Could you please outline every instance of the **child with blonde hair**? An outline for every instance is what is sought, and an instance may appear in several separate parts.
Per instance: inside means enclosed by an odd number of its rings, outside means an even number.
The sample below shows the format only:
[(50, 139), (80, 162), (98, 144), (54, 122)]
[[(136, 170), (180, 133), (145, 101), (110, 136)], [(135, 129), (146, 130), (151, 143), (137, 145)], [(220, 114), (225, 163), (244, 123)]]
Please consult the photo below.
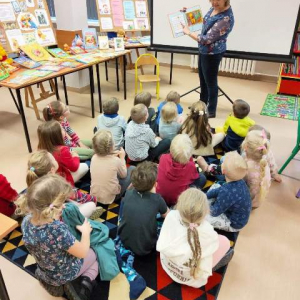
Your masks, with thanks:
[(161, 111), (161, 116), (159, 124), (159, 136), (162, 138), (167, 138), (171, 140), (176, 136), (180, 129), (181, 125), (178, 121), (178, 115), (177, 108), (174, 102), (167, 102), (163, 107)]
[(188, 134), (192, 141), (194, 149), (193, 155), (199, 155), (203, 156), (214, 155), (214, 147), (223, 141), (225, 134), (221, 133), (212, 134), (210, 126), (208, 120), (207, 108), (205, 103), (201, 101), (196, 101), (190, 108), (190, 113), (187, 118), (182, 125), (179, 133), (184, 133)]
[(58, 121), (51, 121), (40, 124), (37, 131), (39, 140), (38, 147), (39, 150), (45, 150), (51, 153), (54, 157), (57, 162), (59, 167), (57, 173), (66, 179), (70, 183), (74, 186), (74, 183), (80, 180), (89, 170), (89, 166), (85, 163), (80, 163), (79, 155), (64, 144), (61, 126)]
[(227, 264), (231, 259), (233, 255), (233, 250), (230, 250), (230, 242), (225, 236), (219, 235), (215, 232), (213, 227), (204, 219), (209, 212), (209, 206), (205, 194), (196, 188), (189, 188), (180, 195), (176, 206), (176, 210), (172, 210), (167, 216), (163, 224), (157, 244), (157, 249), (160, 253), (161, 264), (166, 273), (176, 282), (196, 288), (200, 288), (206, 284), (213, 271)]
[(191, 186), (199, 188), (203, 188), (206, 182), (206, 178), (201, 172), (199, 175), (192, 157), (193, 147), (192, 143), (188, 135), (184, 134), (179, 134), (172, 141), (170, 149), (170, 154), (165, 154), (161, 156), (158, 170), (157, 187), (157, 191), (165, 200), (168, 206), (172, 206), (175, 205), (180, 194)]
[(119, 111), (119, 102), (117, 98), (113, 97), (103, 102), (103, 114), (98, 117), (97, 120), (97, 130), (103, 129), (111, 131), (115, 144), (115, 148), (116, 150), (120, 150), (120, 148), (124, 147), (124, 135), (126, 128), (127, 124), (125, 119), (122, 115), (121, 117), (118, 113)]
[(91, 150), (92, 145), (90, 140), (80, 140), (79, 136), (75, 132), (71, 127), (67, 119), (69, 117), (70, 113), (69, 107), (60, 101), (53, 101), (46, 106), (43, 110), (43, 114), (45, 121), (55, 120), (59, 122), (63, 130), (63, 136), (64, 144), (70, 148), (78, 154), (81, 160), (87, 160), (92, 157), (94, 153), (92, 149)]
[(245, 179), (247, 184), (249, 188), (252, 201), (252, 207), (255, 208), (259, 207), (266, 197), (268, 193), (270, 187), (271, 181), (271, 174), (267, 159), (267, 157), (269, 150), (269, 142), (265, 131), (259, 131), (255, 130), (248, 133), (242, 145), (242, 149), (245, 154), (245, 159), (247, 163), (248, 167), (248, 171), (247, 175)]
[[(210, 214), (207, 219), (213, 227), (219, 229), (231, 232), (236, 232), (242, 229), (247, 223), (249, 219), (251, 210), (251, 200), (249, 190), (244, 180), (243, 180), (247, 173), (247, 165), (244, 159), (235, 151), (227, 153), (221, 166), (222, 172), (225, 176), (226, 183), (221, 186), (218, 184), (214, 184), (207, 193), (207, 197), (210, 202)], [(202, 157), (202, 161), (199, 160), (200, 167), (204, 170), (208, 169), (208, 165)]]
[[(30, 187), (34, 181), (48, 174), (55, 174), (59, 168), (58, 164), (53, 155), (45, 150), (40, 150), (30, 155), (28, 162), (28, 166), (26, 180), (27, 186)], [(93, 219), (97, 219), (101, 215), (103, 211), (102, 207), (96, 208), (97, 199), (89, 194), (81, 192), (78, 188), (72, 188), (73, 191), (70, 196), (68, 200), (74, 203), (79, 206), (79, 209), (82, 215), (88, 218)]]
[(132, 166), (127, 170), (125, 158), (125, 152), (123, 148), (118, 151), (114, 151), (114, 142), (112, 134), (109, 130), (99, 130), (93, 138), (93, 147), (95, 154), (91, 161), (91, 194), (97, 198), (97, 201), (103, 204), (110, 204), (116, 200), (120, 200), (123, 195), (130, 184), (130, 177), (131, 173), (134, 168)]
[[(22, 224), (23, 240), (27, 249), (37, 262), (36, 276), (47, 291), (53, 296), (60, 297), (66, 292), (70, 300), (81, 299), (89, 299), (94, 285), (94, 281), (99, 272), (98, 262), (95, 253), (90, 247), (90, 236), (92, 229), (87, 219), (81, 226), (77, 226), (77, 230), (81, 232), (81, 240), (76, 240), (70, 231), (67, 225), (60, 220), (64, 204), (72, 192), (71, 186), (60, 176), (51, 174), (42, 177), (34, 181), (32, 185), (28, 188), (27, 193), (21, 196), (17, 202), (18, 208), (17, 212), (21, 214), (27, 214), (23, 220)], [(75, 283), (73, 281), (78, 278)]]
[(172, 102), (176, 104), (177, 110), (179, 116), (180, 118), (183, 112), (183, 109), (181, 105), (180, 104), (180, 95), (178, 92), (174, 91), (170, 91), (167, 96), (165, 101), (164, 101), (158, 106), (157, 111), (157, 117), (156, 122), (158, 126), (159, 124), (161, 115), (161, 111), (164, 106), (165, 105), (169, 102)]
[[(267, 159), (271, 174), (271, 178), (277, 182), (281, 183), (282, 181), (281, 177), (278, 173), (278, 167), (273, 153), (270, 145), (267, 155)], [(249, 129), (249, 131), (259, 130), (260, 131), (265, 131), (267, 138), (270, 144), (271, 137), (270, 133), (263, 127), (257, 124), (256, 124)]]
[(149, 125), (145, 123), (148, 117), (148, 111), (147, 107), (143, 104), (139, 104), (134, 106), (131, 110), (131, 115), (132, 121), (128, 125), (125, 134), (125, 149), (128, 156), (131, 161), (136, 164), (146, 160), (154, 161), (158, 161), (161, 154), (165, 153), (169, 150), (170, 146), (170, 139), (161, 139), (160, 137), (156, 137), (154, 133), (151, 129)]

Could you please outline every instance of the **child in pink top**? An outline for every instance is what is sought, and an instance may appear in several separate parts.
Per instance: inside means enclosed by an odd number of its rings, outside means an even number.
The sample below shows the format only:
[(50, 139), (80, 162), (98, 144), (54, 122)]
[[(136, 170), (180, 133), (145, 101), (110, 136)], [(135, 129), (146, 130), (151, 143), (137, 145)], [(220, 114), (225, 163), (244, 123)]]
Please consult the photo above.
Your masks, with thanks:
[(252, 207), (255, 208), (259, 207), (262, 202), (266, 198), (271, 182), (271, 176), (270, 169), (268, 164), (267, 157), (269, 150), (269, 142), (266, 135), (265, 131), (259, 131), (255, 130), (248, 133), (242, 145), (242, 149), (245, 153), (245, 159), (247, 163), (248, 167), (248, 172), (245, 179), (247, 184), (249, 188), (252, 201)]
[(169, 206), (175, 205), (180, 194), (191, 186), (194, 186), (201, 189), (206, 184), (206, 177), (202, 174), (199, 175), (192, 157), (193, 147), (191, 140), (187, 134), (179, 134), (172, 141), (170, 149), (170, 154), (165, 154), (161, 156), (158, 169), (157, 188), (157, 193), (161, 195)]

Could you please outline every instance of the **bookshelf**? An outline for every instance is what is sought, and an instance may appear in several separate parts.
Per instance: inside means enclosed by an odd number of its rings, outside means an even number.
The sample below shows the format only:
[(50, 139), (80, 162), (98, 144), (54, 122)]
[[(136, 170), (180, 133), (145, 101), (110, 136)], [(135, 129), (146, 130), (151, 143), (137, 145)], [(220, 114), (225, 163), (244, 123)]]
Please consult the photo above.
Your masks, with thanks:
[(300, 23), (299, 26), (295, 39), (294, 50), (293, 49), (294, 59), (294, 63), (290, 64), (282, 63), (280, 69), (280, 73), (277, 88), (277, 93), (281, 94), (296, 95), (300, 95)]

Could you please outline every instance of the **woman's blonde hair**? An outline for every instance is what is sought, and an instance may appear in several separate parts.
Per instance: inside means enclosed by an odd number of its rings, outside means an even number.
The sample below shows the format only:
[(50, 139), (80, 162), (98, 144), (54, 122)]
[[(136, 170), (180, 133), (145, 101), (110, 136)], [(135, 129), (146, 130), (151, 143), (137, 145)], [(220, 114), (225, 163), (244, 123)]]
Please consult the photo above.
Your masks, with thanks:
[(191, 140), (187, 134), (179, 134), (173, 139), (170, 148), (170, 152), (172, 157), (174, 161), (184, 165), (188, 163), (189, 162), (192, 155), (193, 149), (192, 141)]
[(17, 208), (16, 213), (20, 215), (31, 214), (38, 222), (42, 222), (50, 219), (54, 219), (58, 218), (61, 212), (62, 206), (69, 197), (72, 191), (72, 187), (65, 179), (60, 176), (53, 174), (49, 174), (38, 179), (33, 182), (32, 185), (28, 188), (27, 193), (22, 195), (16, 202)]
[(172, 123), (177, 117), (178, 116), (178, 112), (176, 104), (173, 102), (167, 102), (163, 107), (161, 112), (161, 116), (163, 121), (168, 124)]
[(30, 155), (30, 157), (28, 161), (28, 168), (27, 172), (26, 181), (28, 187), (36, 180), (41, 177), (48, 174), (54, 166), (52, 161), (51, 160), (50, 156), (51, 154), (45, 150), (40, 150)]
[(201, 223), (209, 212), (209, 207), (206, 195), (201, 191), (195, 188), (190, 188), (185, 191), (179, 196), (176, 208), (179, 212), (183, 223), (187, 228), (187, 237), (191, 250), (193, 254), (193, 258), (189, 261), (190, 273), (192, 277), (196, 278), (197, 271), (200, 265), (200, 261), (202, 252), (198, 233), (197, 228)]
[(248, 133), (242, 145), (242, 150), (246, 153), (246, 157), (255, 161), (259, 163), (260, 167), (260, 199), (264, 199), (264, 196), (266, 192), (264, 189), (265, 184), (263, 184), (263, 183), (265, 176), (265, 169), (268, 163), (267, 161), (267, 157), (266, 157), (268, 153), (270, 145), (266, 135), (266, 132), (264, 130), (260, 131), (256, 130), (255, 130), (248, 132)]
[(113, 137), (111, 132), (108, 130), (99, 130), (95, 135), (92, 140), (94, 150), (97, 155), (104, 156), (108, 155), (112, 152), (114, 145)]
[(179, 133), (186, 133), (191, 137), (195, 136), (197, 141), (195, 148), (196, 150), (202, 146), (206, 147), (211, 143), (212, 139), (212, 135), (209, 129), (209, 125), (206, 105), (203, 101), (198, 101), (193, 103), (190, 109), (190, 113), (185, 121), (181, 127)]

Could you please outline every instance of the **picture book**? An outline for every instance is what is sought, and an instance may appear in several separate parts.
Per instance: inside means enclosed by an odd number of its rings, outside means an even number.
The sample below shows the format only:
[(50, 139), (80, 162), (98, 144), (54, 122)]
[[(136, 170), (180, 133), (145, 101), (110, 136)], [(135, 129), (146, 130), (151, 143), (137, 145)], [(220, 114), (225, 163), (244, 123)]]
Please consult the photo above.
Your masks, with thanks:
[(9, 64), (10, 63), (3, 62), (3, 65), (10, 74), (14, 73), (15, 72), (20, 69), (18, 66)]
[(85, 49), (95, 49), (98, 47), (97, 36), (96, 29), (94, 28), (89, 28), (82, 30), (82, 32)]
[(174, 37), (177, 38), (185, 35), (183, 32), (183, 26), (187, 26), (191, 32), (201, 31), (203, 24), (203, 17), (200, 6), (195, 6), (191, 8), (189, 8), (184, 12), (178, 12), (171, 14), (168, 15), (169, 20), (172, 32)]
[(99, 36), (98, 38), (99, 48), (100, 50), (104, 50), (109, 49), (109, 44), (108, 37), (106, 36)]
[(27, 75), (22, 73), (20, 74), (15, 77), (10, 79), (9, 77), (5, 82), (10, 83), (8, 84), (12, 84), (19, 85), (32, 80), (36, 77), (35, 76), (29, 75)]
[(70, 47), (70, 49), (71, 53), (75, 55), (82, 54), (86, 53), (86, 52), (83, 48), (76, 46), (74, 47)]
[(45, 65), (41, 67), (37, 70), (44, 71), (59, 72), (61, 70), (65, 68), (62, 66), (57, 66)]
[(51, 59), (51, 55), (40, 45), (36, 43), (32, 43), (34, 44), (31, 44), (23, 46), (20, 47), (22, 51), (26, 53), (28, 56), (30, 58), (35, 61), (40, 61), (47, 60)]
[(29, 70), (24, 72), (21, 74), (30, 76), (35, 77), (44, 77), (52, 73), (52, 71), (48, 71), (34, 70)]
[(92, 63), (98, 60), (94, 57), (90, 55), (86, 56), (80, 55), (79, 54), (76, 58), (77, 61), (81, 63), (86, 64)]
[(115, 51), (124, 51), (125, 49), (124, 43), (124, 39), (122, 38), (114, 38), (114, 47)]
[(50, 49), (47, 49), (49, 53), (53, 55), (54, 57), (61, 58), (69, 58), (70, 56), (70, 55), (66, 53), (66, 52), (59, 48), (54, 48)]
[(66, 68), (74, 68), (78, 67), (82, 65), (83, 64), (75, 61), (71, 61), (73, 62), (64, 62), (60, 65)]
[(0, 81), (1, 81), (9, 77), (9, 73), (5, 67), (4, 68), (3, 64), (0, 64)]
[(30, 59), (26, 57), (21, 57), (14, 59), (15, 62), (24, 67), (29, 69), (33, 69), (41, 66), (41, 64)]

